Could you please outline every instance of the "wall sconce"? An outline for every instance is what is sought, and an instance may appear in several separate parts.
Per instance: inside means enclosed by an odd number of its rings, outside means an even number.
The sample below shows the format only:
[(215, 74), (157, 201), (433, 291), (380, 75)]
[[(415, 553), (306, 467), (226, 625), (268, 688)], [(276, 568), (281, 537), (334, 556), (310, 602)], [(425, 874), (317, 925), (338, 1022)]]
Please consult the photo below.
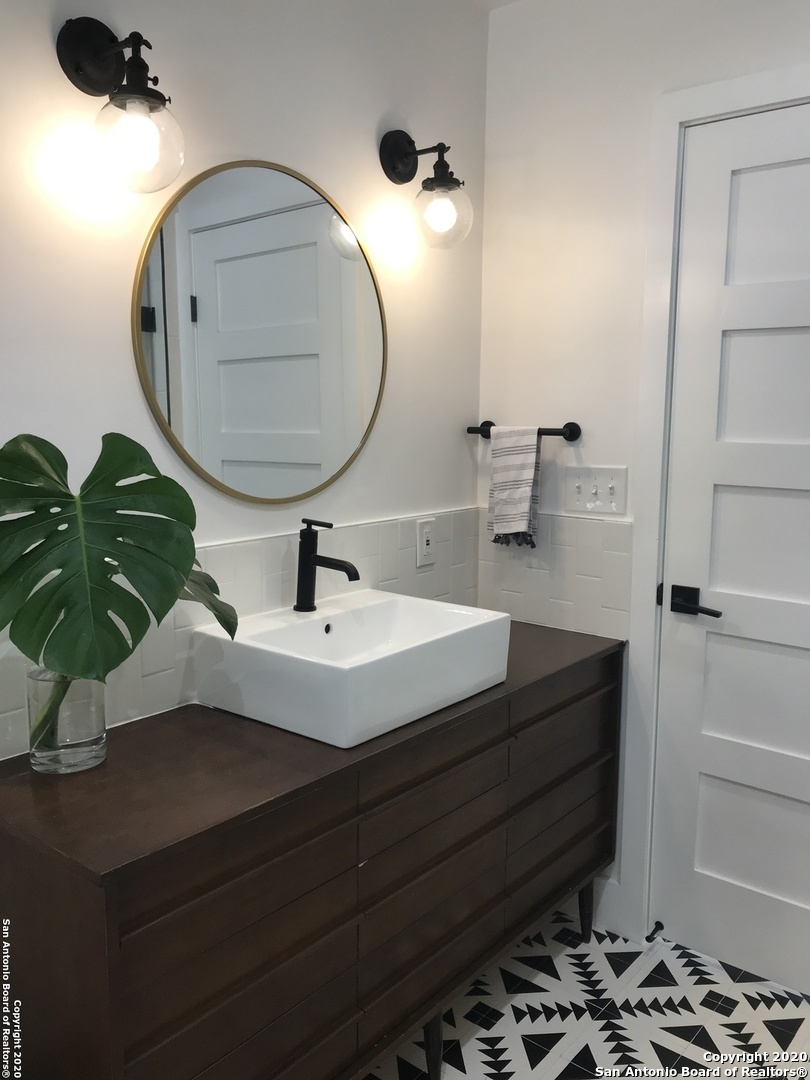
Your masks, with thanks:
[[(94, 18), (82, 17), (66, 21), (58, 35), (56, 45), (58, 58), (63, 70), (73, 85), (88, 95), (97, 96), (109, 95), (109, 101), (101, 110), (96, 120), (96, 126), (118, 170), (123, 172), (124, 181), (130, 190), (142, 193), (156, 191), (169, 185), (179, 173), (184, 161), (184, 143), (181, 128), (166, 106), (170, 99), (154, 88), (158, 81), (157, 77), (149, 76), (149, 68), (141, 54), (141, 49), (153, 47), (136, 31), (120, 42), (110, 29)], [(131, 49), (131, 57), (124, 59), (124, 49)]]
[(473, 210), (469, 197), (462, 189), (464, 183), (455, 177), (444, 157), (450, 147), (442, 143), (419, 151), (409, 133), (401, 130), (387, 131), (381, 140), (379, 154), (384, 173), (393, 183), (402, 184), (410, 182), (416, 174), (419, 155), (437, 153), (438, 158), (433, 168), (433, 176), (422, 181), (422, 189), (415, 199), (421, 229), (429, 246), (448, 248), (463, 240), (468, 234), (472, 226)]

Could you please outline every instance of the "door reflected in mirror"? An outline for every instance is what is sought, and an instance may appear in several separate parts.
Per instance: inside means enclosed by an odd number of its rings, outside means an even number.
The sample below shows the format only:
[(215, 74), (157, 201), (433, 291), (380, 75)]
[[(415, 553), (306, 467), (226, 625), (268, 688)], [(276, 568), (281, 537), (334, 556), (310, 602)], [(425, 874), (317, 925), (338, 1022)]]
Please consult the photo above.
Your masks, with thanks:
[(150, 408), (173, 447), (198, 473), (220, 489), (252, 501), (283, 502), (305, 498), (331, 483), (353, 462), (367, 438), (379, 410), (386, 370), (385, 320), (377, 282), (367, 258), (342, 214), (321, 189), (290, 169), (262, 162), (237, 162), (208, 171), (181, 189), (157, 219), (142, 253), (133, 294), (133, 343), (139, 373)]

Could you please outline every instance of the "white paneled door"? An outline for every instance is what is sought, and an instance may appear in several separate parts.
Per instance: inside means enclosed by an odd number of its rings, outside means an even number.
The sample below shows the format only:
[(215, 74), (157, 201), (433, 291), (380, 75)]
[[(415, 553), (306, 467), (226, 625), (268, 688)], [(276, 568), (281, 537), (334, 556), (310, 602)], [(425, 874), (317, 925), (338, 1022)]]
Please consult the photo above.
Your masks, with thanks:
[(345, 446), (342, 409), (329, 406), (344, 399), (344, 381), (341, 283), (342, 259), (329, 239), (329, 222), (334, 213), (331, 205), (323, 204), (226, 223), (192, 233), (192, 267), (197, 306), (197, 368), (200, 440), (199, 459), (207, 471), (230, 487), (262, 497), (282, 497), (316, 487), (337, 470), (357, 443)]
[[(673, 367), (672, 416), (665, 553), (659, 717), (653, 825), (651, 915), (665, 924), (664, 936), (802, 991), (810, 991), (810, 104), (706, 123), (687, 130), (685, 145)], [(670, 610), (673, 585), (700, 589), (684, 599), (716, 614)]]

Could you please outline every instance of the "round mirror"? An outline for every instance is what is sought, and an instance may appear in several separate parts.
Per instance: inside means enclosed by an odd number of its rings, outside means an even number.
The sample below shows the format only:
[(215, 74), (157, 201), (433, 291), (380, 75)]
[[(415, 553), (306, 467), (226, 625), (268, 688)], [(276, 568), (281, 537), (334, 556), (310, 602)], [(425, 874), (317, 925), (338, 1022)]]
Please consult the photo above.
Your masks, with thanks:
[(221, 490), (251, 501), (273, 503), (300, 500), (331, 484), (352, 463), (368, 437), (379, 408), (386, 371), (386, 333), (383, 306), (374, 272), (344, 217), (322, 189), (291, 169), (264, 162), (242, 161), (210, 169), (180, 189), (153, 225), (141, 256), (133, 292), (132, 325), (136, 363), (149, 406), (173, 447), (195, 471)]

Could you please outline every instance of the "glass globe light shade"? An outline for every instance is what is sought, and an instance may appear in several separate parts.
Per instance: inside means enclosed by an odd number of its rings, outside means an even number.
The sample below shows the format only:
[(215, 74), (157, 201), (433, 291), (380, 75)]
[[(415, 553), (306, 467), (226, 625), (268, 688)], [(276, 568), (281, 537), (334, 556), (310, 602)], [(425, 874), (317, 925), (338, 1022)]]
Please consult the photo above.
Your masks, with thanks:
[(96, 129), (104, 142), (105, 151), (113, 167), (129, 190), (141, 193), (157, 191), (167, 186), (177, 177), (184, 162), (184, 139), (179, 125), (168, 109), (156, 102), (130, 95), (118, 95), (102, 108), (96, 120)]
[(336, 212), (331, 218), (329, 224), (329, 239), (333, 246), (343, 258), (353, 261), (358, 261), (363, 258), (363, 254), (355, 234), (348, 223)]
[(473, 219), (473, 209), (471, 201), (462, 187), (440, 188), (423, 188), (415, 199), (421, 229), (426, 241), (431, 247), (448, 248), (463, 240), (469, 234)]

